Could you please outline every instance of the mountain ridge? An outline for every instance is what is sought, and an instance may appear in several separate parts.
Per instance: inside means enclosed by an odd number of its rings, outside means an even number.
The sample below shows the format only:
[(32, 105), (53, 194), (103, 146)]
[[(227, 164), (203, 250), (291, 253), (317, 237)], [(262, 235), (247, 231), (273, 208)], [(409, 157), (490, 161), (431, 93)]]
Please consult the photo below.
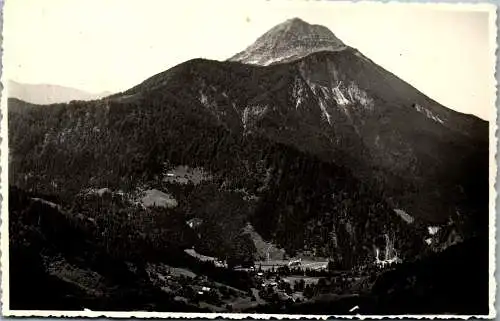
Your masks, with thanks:
[[(307, 153), (313, 152), (326, 160), (332, 157), (345, 165), (372, 158), (368, 153), (366, 157), (353, 157), (366, 148), (364, 143), (357, 140), (355, 128), (348, 122), (345, 128), (351, 135), (337, 135), (341, 140), (348, 138), (356, 144), (340, 145), (335, 153), (330, 150), (332, 142), (322, 133), (322, 129), (331, 133), (331, 126), (323, 116), (316, 94), (304, 84), (310, 95), (310, 100), (303, 108), (296, 111), (293, 106), (296, 101), (293, 96), (295, 72), (301, 67), (301, 61), (292, 62), (290, 66), (280, 65), (262, 67), (230, 63), (219, 63), (201, 59), (197, 59), (176, 67), (174, 74), (156, 75), (134, 89), (113, 96), (100, 102), (103, 107), (108, 108), (123, 105), (132, 111), (137, 105), (152, 106), (145, 101), (170, 101), (168, 105), (176, 104), (180, 106), (189, 102), (193, 103), (193, 112), (199, 108), (213, 115), (213, 124), (229, 131), (238, 136), (245, 132), (249, 133), (269, 135), (267, 139), (277, 140), (283, 144), (291, 144)], [(444, 125), (430, 119), (408, 105), (407, 109), (422, 120), (429, 119), (431, 128), (439, 128)], [(350, 121), (340, 106), (334, 102), (329, 108), (338, 115), (333, 119)], [(289, 118), (297, 112), (296, 125), (288, 124), (278, 125), (274, 116)], [(267, 116), (256, 114), (253, 106), (258, 105), (269, 105)], [(315, 65), (318, 56), (331, 55), (320, 53), (303, 58)], [(284, 99), (272, 96), (273, 91), (277, 93), (286, 92)], [(218, 85), (213, 86), (227, 74), (234, 75)], [(261, 95), (263, 86), (271, 86), (266, 95)], [(351, 148), (355, 147), (350, 156), (345, 147)], [(216, 88), (223, 83), (226, 91)], [(272, 79), (281, 79), (282, 84), (278, 86), (279, 82)], [(321, 136), (325, 137), (322, 142), (317, 139)], [(289, 74), (289, 81), (282, 77)], [(152, 108), (147, 106), (143, 113)], [(261, 126), (265, 126), (266, 130), (262, 132)], [(364, 171), (370, 171), (370, 165)], [(348, 157), (342, 160), (343, 154)], [(356, 148), (357, 143), (362, 150)], [(396, 182), (396, 190), (400, 188)], [(165, 86), (171, 89), (165, 91)], [(187, 90), (186, 83), (191, 89)], [(240, 79), (247, 79), (243, 83)], [(191, 112), (187, 108), (184, 112)], [(399, 157), (394, 160), (400, 162)], [(403, 172), (407, 169), (403, 166)]]

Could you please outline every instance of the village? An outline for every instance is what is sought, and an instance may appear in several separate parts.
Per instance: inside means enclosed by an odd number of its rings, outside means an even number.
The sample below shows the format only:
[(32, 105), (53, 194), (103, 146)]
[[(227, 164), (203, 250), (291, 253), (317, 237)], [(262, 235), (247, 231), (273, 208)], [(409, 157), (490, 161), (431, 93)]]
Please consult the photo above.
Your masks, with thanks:
[(302, 303), (311, 302), (320, 298), (335, 299), (355, 296), (368, 290), (381, 271), (401, 262), (393, 248), (391, 240), (386, 236), (387, 245), (383, 255), (377, 248), (373, 264), (352, 269), (339, 270), (327, 261), (316, 261), (299, 258), (287, 260), (268, 260), (258, 261), (250, 266), (237, 266), (229, 269), (226, 262), (197, 253), (194, 249), (184, 250), (187, 254), (200, 263), (203, 268), (198, 271), (188, 268), (171, 267), (161, 264), (148, 266), (148, 273), (151, 281), (165, 292), (169, 293), (175, 301), (217, 312), (229, 311), (234, 312), (248, 311), (271, 305), (273, 306), (290, 303)]

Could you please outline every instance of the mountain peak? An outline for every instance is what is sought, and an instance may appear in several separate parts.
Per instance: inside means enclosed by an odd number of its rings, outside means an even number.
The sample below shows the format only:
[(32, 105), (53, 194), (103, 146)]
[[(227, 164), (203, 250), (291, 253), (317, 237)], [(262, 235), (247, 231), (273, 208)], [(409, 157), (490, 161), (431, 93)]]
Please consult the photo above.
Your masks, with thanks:
[(296, 16), (277, 25), (264, 34), (245, 50), (232, 57), (228, 60), (251, 64), (266, 65), (293, 60), (303, 57), (315, 52), (324, 51), (338, 51), (346, 48), (345, 44), (339, 39), (325, 26), (309, 24)]

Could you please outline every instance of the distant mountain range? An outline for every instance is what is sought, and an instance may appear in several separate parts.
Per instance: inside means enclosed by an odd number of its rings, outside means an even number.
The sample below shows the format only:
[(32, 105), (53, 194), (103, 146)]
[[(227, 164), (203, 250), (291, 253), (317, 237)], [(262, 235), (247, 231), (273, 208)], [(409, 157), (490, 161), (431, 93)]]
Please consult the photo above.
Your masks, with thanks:
[[(286, 256), (326, 258), (341, 270), (373, 264), (385, 250), (407, 263), (473, 237), (486, 235), (488, 230), (488, 122), (446, 108), (376, 64), (357, 50), (346, 45), (325, 27), (309, 24), (299, 19), (290, 19), (270, 30), (245, 50), (224, 62), (201, 59), (193, 59), (154, 76), (128, 90), (95, 101), (81, 101), (44, 108), (15, 99), (9, 100), (9, 183), (39, 198), (48, 198), (66, 211), (63, 217), (79, 217), (78, 222), (87, 218), (97, 223), (84, 223), (85, 228), (99, 247), (121, 259), (158, 260), (159, 252), (164, 260), (171, 260), (191, 246), (202, 254), (228, 260), (233, 266), (261, 259), (262, 245)], [(168, 201), (169, 206), (156, 213), (140, 202), (144, 194), (163, 198), (157, 204)], [(25, 211), (29, 213), (37, 203), (30, 202)]]
[(21, 83), (10, 80), (8, 83), (8, 96), (12, 98), (16, 98), (30, 103), (44, 105), (59, 103), (66, 103), (75, 100), (82, 100), (87, 101), (102, 98), (111, 94), (111, 92), (93, 93), (86, 92), (78, 89), (56, 85), (46, 84), (29, 84)]

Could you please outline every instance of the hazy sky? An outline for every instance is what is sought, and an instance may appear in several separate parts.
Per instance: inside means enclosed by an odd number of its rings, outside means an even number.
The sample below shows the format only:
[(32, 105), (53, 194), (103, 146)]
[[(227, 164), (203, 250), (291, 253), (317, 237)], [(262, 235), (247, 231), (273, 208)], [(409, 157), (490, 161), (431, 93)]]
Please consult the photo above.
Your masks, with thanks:
[(310, 23), (325, 25), (345, 43), (358, 49), (378, 64), (397, 75), (443, 105), (463, 112), (476, 114), (484, 119), (492, 119), (489, 114), (494, 104), (494, 62), (492, 54), (492, 34), (489, 30), (493, 16), (486, 11), (484, 6), (466, 10), (460, 6), (436, 5), (353, 4), (327, 1), (193, 0), (171, 1), (153, 0), (7, 0), (4, 13), (4, 40), (6, 77), (23, 83), (40, 83), (64, 85), (92, 92), (125, 90), (151, 76), (192, 58), (200, 57), (223, 60), (244, 49), (270, 28), (291, 17), (299, 17)]

